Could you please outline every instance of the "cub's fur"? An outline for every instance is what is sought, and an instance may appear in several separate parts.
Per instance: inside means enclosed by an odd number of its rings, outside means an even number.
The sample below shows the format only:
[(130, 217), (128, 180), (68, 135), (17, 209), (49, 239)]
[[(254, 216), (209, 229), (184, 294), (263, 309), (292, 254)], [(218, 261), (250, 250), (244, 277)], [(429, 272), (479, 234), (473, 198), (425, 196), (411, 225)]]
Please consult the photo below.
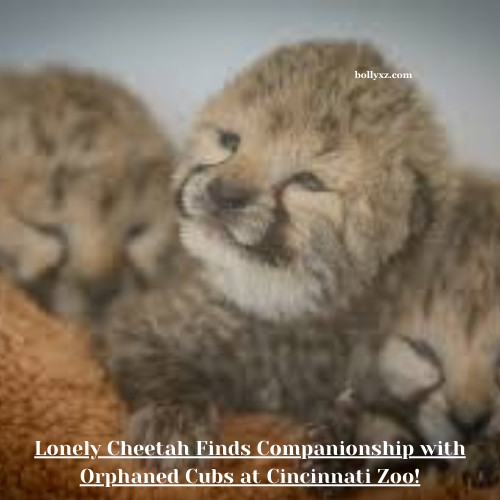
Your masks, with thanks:
[(441, 440), (475, 445), (467, 451), (468, 461), (453, 461), (480, 483), (500, 481), (500, 179), (483, 178), (476, 174), (457, 171), (455, 182), (449, 186), (448, 201), (433, 223), (433, 237), (429, 237), (414, 254), (411, 261), (395, 263), (390, 277), (383, 284), (384, 296), (379, 303), (373, 301), (370, 317), (378, 319), (358, 326), (365, 334), (364, 342), (357, 345), (352, 356), (352, 379), (361, 409), (356, 435), (359, 442), (373, 438), (390, 440), (406, 438), (419, 443), (437, 444)]
[(115, 296), (138, 286), (151, 284), (166, 270), (172, 223), (168, 200), (164, 193), (171, 174), (173, 151), (141, 102), (126, 90), (105, 77), (81, 71), (63, 68), (48, 68), (27, 73), (6, 70), (0, 73), (0, 268), (48, 309), (78, 320), (96, 319)]
[[(407, 80), (356, 80), (353, 72), (372, 69), (391, 72), (377, 52), (365, 45), (311, 43), (279, 49), (251, 66), (208, 102), (201, 114), (192, 138), (189, 163), (178, 178), (179, 202), (182, 212), (181, 236), (188, 249), (204, 264), (210, 281), (243, 310), (281, 322), (309, 316), (330, 317), (330, 334), (351, 334), (356, 347), (348, 380), (354, 384), (361, 406), (379, 415), (374, 419), (363, 411), (354, 429), (362, 441), (383, 439), (382, 427), (387, 424), (387, 440), (394, 436), (429, 443), (446, 440), (476, 443), (485, 439), (494, 444), (500, 433), (500, 325), (499, 321), (500, 273), (500, 181), (449, 168), (443, 136), (417, 91)], [(333, 439), (336, 421), (346, 422), (339, 414), (322, 436), (318, 430), (319, 440)]]
[[(498, 290), (499, 285), (500, 201), (498, 184), (448, 167), (442, 134), (413, 86), (402, 80), (367, 81), (354, 79), (354, 70), (391, 71), (372, 48), (359, 44), (309, 44), (279, 49), (246, 70), (208, 103), (201, 115), (188, 152), (188, 163), (176, 180), (183, 241), (207, 269), (209, 280), (244, 311), (267, 319), (260, 323), (212, 299), (198, 299), (189, 289), (149, 301), (123, 323), (110, 330), (122, 347), (111, 366), (133, 404), (141, 437), (147, 440), (162, 436), (207, 439), (217, 428), (217, 411), (260, 410), (287, 412), (313, 424), (313, 436), (323, 442), (358, 439), (362, 442), (402, 439), (434, 444), (438, 439), (477, 443), (485, 439), (495, 446), (500, 424)], [(478, 477), (487, 475), (483, 459), (496, 454), (479, 452), (469, 468), (479, 465)], [(352, 401), (336, 400), (346, 385), (354, 386)], [(352, 352), (350, 368), (345, 368), (345, 353)], [(186, 324), (186, 310), (195, 312)], [(358, 404), (357, 419), (352, 410)]]
[[(115, 304), (102, 343), (107, 366), (121, 393), (130, 406), (132, 414), (132, 438), (138, 443), (175, 442), (194, 443), (198, 440), (221, 442), (220, 429), (221, 416), (239, 413), (271, 413), (295, 418), (297, 422), (325, 426), (333, 417), (336, 396), (343, 391), (348, 360), (349, 339), (332, 333), (329, 325), (321, 321), (297, 321), (293, 324), (282, 325), (257, 319), (236, 309), (208, 287), (193, 263), (178, 258), (179, 285), (146, 293), (139, 298), (130, 297)], [(185, 467), (190, 463), (185, 459), (174, 464), (170, 461), (156, 465)]]
[(270, 319), (285, 320), (312, 315), (335, 315), (341, 310), (348, 310), (353, 299), (374, 288), (379, 276), (396, 256), (403, 254), (429, 222), (428, 208), (437, 187), (447, 182), (447, 173), (441, 166), (446, 155), (443, 135), (423, 99), (410, 80), (364, 80), (354, 78), (355, 71), (393, 71), (376, 50), (367, 45), (351, 43), (307, 43), (277, 49), (245, 70), (209, 101), (201, 113), (193, 132), (185, 164), (178, 177), (178, 200), (182, 213), (181, 236), (186, 247), (203, 262), (211, 282), (242, 309)]
[[(149, 294), (139, 302), (118, 305), (105, 333), (110, 370), (133, 408), (136, 440), (144, 442), (216, 439), (220, 412), (264, 411), (289, 414), (317, 429), (328, 429), (337, 419), (337, 398), (344, 390), (348, 379), (347, 358), (357, 334), (350, 334), (351, 310), (362, 313), (366, 295), (372, 295), (398, 259), (410, 262), (418, 241), (426, 239), (449, 176), (444, 165), (445, 149), (440, 131), (416, 90), (405, 80), (391, 80), (385, 84), (354, 79), (354, 70), (391, 71), (376, 51), (367, 45), (311, 43), (279, 49), (250, 67), (211, 100), (202, 113), (187, 153), (187, 163), (176, 178), (177, 201), (181, 211), (181, 237), (208, 271), (209, 283), (191, 264), (177, 265), (182, 277), (180, 286)], [(335, 435), (322, 434), (322, 441), (330, 442)]]

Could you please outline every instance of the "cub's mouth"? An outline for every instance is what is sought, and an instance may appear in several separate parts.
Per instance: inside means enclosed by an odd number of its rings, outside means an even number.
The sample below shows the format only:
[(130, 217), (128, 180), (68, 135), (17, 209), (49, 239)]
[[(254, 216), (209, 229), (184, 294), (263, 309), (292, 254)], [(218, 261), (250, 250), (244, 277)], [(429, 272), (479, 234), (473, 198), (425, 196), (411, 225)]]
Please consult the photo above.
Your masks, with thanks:
[(286, 229), (289, 222), (289, 216), (283, 206), (255, 190), (235, 181), (216, 176), (204, 164), (193, 168), (176, 191), (176, 203), (181, 216), (181, 228), (186, 226), (195, 227), (206, 237), (239, 252), (243, 258), (249, 258), (274, 267), (283, 266), (292, 260), (293, 255), (286, 242)]

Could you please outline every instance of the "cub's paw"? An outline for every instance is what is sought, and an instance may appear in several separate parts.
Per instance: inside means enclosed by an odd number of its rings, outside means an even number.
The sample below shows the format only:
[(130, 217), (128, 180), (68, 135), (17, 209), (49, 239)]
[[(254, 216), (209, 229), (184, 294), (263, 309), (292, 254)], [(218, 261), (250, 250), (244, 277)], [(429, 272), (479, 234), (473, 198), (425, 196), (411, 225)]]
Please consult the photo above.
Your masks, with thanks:
[(306, 438), (309, 443), (314, 444), (328, 444), (343, 441), (346, 443), (354, 443), (356, 440), (358, 422), (362, 414), (363, 410), (356, 398), (352, 395), (350, 391), (345, 391), (335, 402), (332, 408), (330, 408), (326, 415), (322, 416), (320, 421), (313, 422), (308, 425), (306, 431)]
[(461, 460), (458, 465), (458, 469), (465, 483), (472, 487), (481, 488), (485, 488), (500, 484), (500, 440), (491, 441), (468, 446), (466, 450), (466, 460)]
[[(152, 445), (156, 449), (157, 443), (160, 443), (160, 451), (163, 456), (166, 445), (174, 445), (176, 450), (180, 449), (185, 456), (187, 450), (189, 458), (179, 456), (171, 457), (165, 454), (165, 458), (144, 458), (144, 465), (148, 468), (163, 470), (175, 468), (187, 469), (193, 467), (204, 467), (208, 465), (209, 459), (197, 454), (197, 441), (216, 441), (219, 434), (220, 424), (217, 412), (214, 408), (182, 406), (150, 403), (139, 408), (132, 413), (131, 431), (132, 439), (135, 444)], [(180, 443), (187, 446), (179, 446)]]
[[(314, 445), (338, 444), (342, 441), (346, 444), (355, 443), (357, 424), (359, 417), (360, 408), (355, 400), (349, 396), (346, 396), (338, 399), (332, 412), (326, 420), (324, 417), (320, 423), (312, 423), (307, 427), (306, 443)], [(310, 472), (314, 469), (315, 473), (339, 473), (344, 476), (346, 473), (355, 471), (363, 465), (364, 459), (351, 459), (347, 460), (334, 458), (311, 457), (300, 461), (299, 468), (301, 472)], [(345, 488), (326, 485), (322, 488), (315, 488), (320, 495), (324, 497), (334, 497), (345, 494)]]

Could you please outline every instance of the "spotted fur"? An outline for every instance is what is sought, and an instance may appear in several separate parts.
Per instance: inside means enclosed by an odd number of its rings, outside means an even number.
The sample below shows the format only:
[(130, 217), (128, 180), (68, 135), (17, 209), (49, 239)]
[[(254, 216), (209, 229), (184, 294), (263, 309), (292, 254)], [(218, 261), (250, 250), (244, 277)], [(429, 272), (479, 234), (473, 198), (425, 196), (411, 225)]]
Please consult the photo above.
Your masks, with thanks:
[[(349, 371), (339, 376), (351, 387), (362, 410), (353, 422), (353, 436), (364, 442), (399, 439), (433, 443), (440, 439), (466, 442), (480, 450), (484, 441), (498, 451), (499, 419), (499, 323), (498, 318), (500, 220), (499, 181), (450, 167), (443, 134), (415, 86), (403, 80), (355, 80), (353, 74), (368, 69), (393, 72), (373, 48), (360, 44), (307, 43), (278, 49), (250, 66), (211, 99), (201, 113), (193, 133), (185, 167), (177, 177), (178, 203), (182, 213), (181, 235), (187, 248), (200, 260), (211, 283), (242, 310), (281, 324), (321, 316), (332, 337), (348, 335), (354, 347)], [(313, 435), (324, 441), (339, 435), (335, 423), (344, 421), (341, 404), (327, 425), (314, 427)], [(330, 351), (332, 370), (337, 374), (337, 352)], [(309, 368), (315, 374), (315, 359), (311, 356)], [(295, 366), (290, 362), (286, 373), (290, 376)], [(483, 464), (479, 458), (466, 464)], [(478, 455), (495, 457), (495, 452)]]
[[(182, 212), (181, 233), (184, 244), (205, 266), (211, 282), (243, 310), (277, 321), (320, 315), (335, 315), (350, 308), (353, 299), (372, 289), (390, 261), (405, 251), (408, 242), (428, 225), (435, 187), (445, 184), (448, 175), (442, 165), (447, 154), (444, 137), (425, 100), (409, 80), (356, 80), (353, 74), (369, 69), (392, 73), (392, 68), (375, 49), (366, 44), (310, 42), (276, 49), (245, 69), (207, 103), (196, 122), (184, 164), (178, 175), (178, 201)], [(227, 147), (227, 136), (238, 138)]]
[[(181, 276), (172, 287), (150, 293), (139, 301), (118, 304), (103, 335), (109, 369), (129, 403), (133, 414), (135, 439), (140, 442), (217, 439), (219, 415), (234, 412), (271, 412), (290, 416), (314, 429), (330, 429), (338, 412), (337, 398), (347, 388), (349, 352), (358, 340), (357, 329), (351, 334), (351, 320), (369, 303), (365, 298), (386, 291), (381, 279), (396, 260), (406, 259), (417, 247), (413, 242), (427, 237), (439, 198), (449, 176), (444, 165), (445, 149), (441, 132), (415, 87), (400, 80), (382, 84), (354, 79), (354, 70), (373, 65), (379, 72), (387, 66), (377, 51), (367, 45), (312, 43), (278, 49), (242, 72), (202, 110), (175, 181), (176, 200), (181, 214), (181, 239), (201, 265), (200, 270), (182, 255), (176, 267)], [(338, 435), (334, 431), (322, 435), (322, 443), (331, 441)]]
[(393, 272), (400, 276), (398, 281), (388, 279), (383, 285), (387, 293), (380, 302), (373, 301), (375, 320), (360, 326), (365, 334), (364, 341), (358, 344), (352, 355), (352, 377), (362, 409), (358, 431), (360, 441), (373, 434), (391, 441), (404, 438), (417, 443), (435, 444), (441, 441), (457, 441), (468, 446), (466, 462), (449, 462), (465, 472), (470, 479), (481, 484), (497, 482), (500, 457), (500, 269), (500, 180), (458, 171), (446, 205), (434, 222), (434, 232), (409, 263), (397, 265)]
[(83, 322), (97, 320), (105, 308), (119, 295), (141, 286), (154, 284), (169, 267), (170, 235), (174, 232), (169, 199), (165, 196), (174, 160), (173, 150), (144, 106), (134, 95), (108, 78), (80, 70), (53, 67), (30, 72), (4, 71), (0, 73), (0, 268), (49, 310)]

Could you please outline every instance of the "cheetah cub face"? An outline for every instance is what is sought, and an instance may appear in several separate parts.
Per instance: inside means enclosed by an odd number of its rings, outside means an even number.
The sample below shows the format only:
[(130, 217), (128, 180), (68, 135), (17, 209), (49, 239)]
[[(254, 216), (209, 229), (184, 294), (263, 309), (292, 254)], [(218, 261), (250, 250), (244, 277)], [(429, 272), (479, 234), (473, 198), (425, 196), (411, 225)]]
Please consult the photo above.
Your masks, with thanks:
[(349, 300), (368, 286), (386, 260), (402, 249), (416, 226), (421, 184), (418, 172), (440, 161), (443, 155), (442, 137), (417, 92), (404, 80), (361, 80), (353, 78), (355, 70), (392, 71), (373, 47), (351, 43), (306, 43), (276, 50), (245, 70), (208, 102), (199, 117), (187, 149), (185, 161), (176, 179), (178, 203), (182, 214), (181, 236), (186, 247), (204, 263), (211, 281), (243, 309), (269, 319), (288, 319), (311, 314), (329, 314), (348, 304)]
[(141, 103), (126, 91), (105, 78), (66, 69), (50, 69), (31, 74), (5, 73), (0, 79), (0, 268), (49, 310), (84, 322), (97, 319), (115, 297), (138, 287), (152, 285), (164, 272), (174, 230), (166, 194), (172, 160), (171, 151)]

